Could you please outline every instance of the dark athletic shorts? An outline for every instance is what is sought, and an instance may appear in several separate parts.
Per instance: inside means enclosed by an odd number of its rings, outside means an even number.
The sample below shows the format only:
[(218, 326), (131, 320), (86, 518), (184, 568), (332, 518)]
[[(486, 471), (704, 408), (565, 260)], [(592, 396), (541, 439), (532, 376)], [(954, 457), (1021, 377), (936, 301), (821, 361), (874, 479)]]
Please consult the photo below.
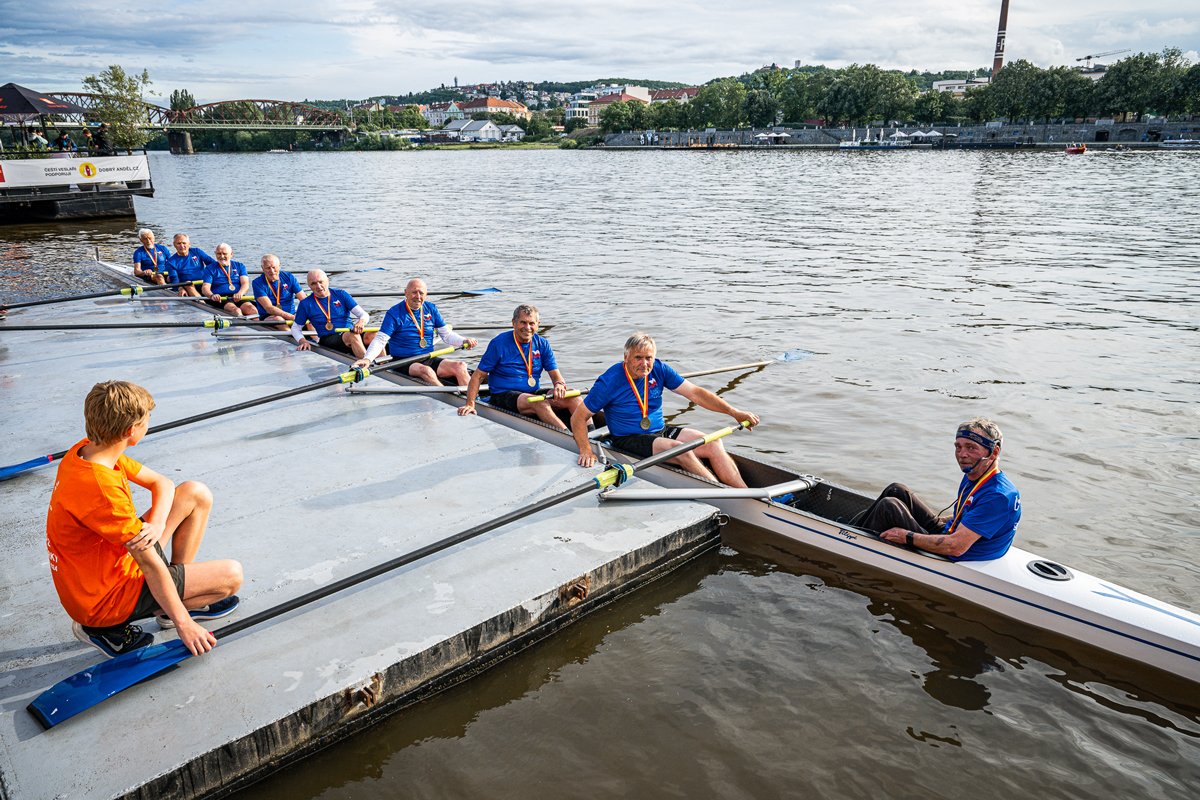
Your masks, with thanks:
[[(427, 366), (434, 370), (436, 374), (439, 365), (444, 361), (441, 357), (434, 357), (436, 358), (422, 360), (409, 365), (409, 370), (416, 364), (422, 364)], [(404, 359), (408, 357), (400, 357)], [(411, 371), (407, 373), (411, 375)]]
[(202, 298), (203, 302), (213, 308), (218, 310), (223, 309), (225, 304), (230, 301), (228, 299), (224, 299), (218, 302), (211, 299), (211, 298), (206, 297)]
[(318, 344), (323, 347), (336, 350), (348, 354), (352, 354), (352, 350), (344, 342), (342, 338), (343, 333), (334, 332), (321, 335), (318, 339)]
[(669, 425), (657, 432), (653, 432), (614, 437), (610, 438), (608, 443), (612, 448), (627, 452), (642, 458), (648, 457), (653, 454), (653, 442), (657, 438), (677, 439), (683, 428)]
[[(144, 582), (143, 587), (133, 610), (124, 622), (110, 628), (86, 628), (91, 631), (122, 630), (125, 625), (138, 620), (150, 618), (157, 612), (162, 610), (158, 602), (151, 593), (148, 582)], [(181, 564), (170, 564), (161, 546), (156, 543), (155, 550), (167, 566), (176, 589), (181, 599), (184, 595), (185, 585), (185, 566)]]
[(515, 413), (520, 413), (518, 409), (518, 400), (521, 394), (526, 392), (514, 391), (506, 391), (502, 392), (489, 394), (487, 401), (490, 405)]

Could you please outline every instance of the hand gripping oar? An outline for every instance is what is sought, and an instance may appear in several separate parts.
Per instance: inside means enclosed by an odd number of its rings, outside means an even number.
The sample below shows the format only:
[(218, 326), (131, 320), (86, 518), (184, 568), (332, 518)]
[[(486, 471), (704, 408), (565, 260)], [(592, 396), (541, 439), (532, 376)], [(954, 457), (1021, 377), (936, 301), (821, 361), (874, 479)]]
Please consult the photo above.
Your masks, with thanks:
[[(630, 464), (619, 464), (606, 470), (585, 483), (437, 541), (279, 604), (214, 631), (214, 637), (220, 640), (344, 590), (402, 567), (498, 528), (592, 491), (623, 482), (627, 477), (748, 426), (742, 423), (735, 427), (729, 427)], [(94, 665), (56, 684), (29, 703), (28, 710), (44, 728), (48, 729), (94, 706), (128, 688), (170, 669), (189, 658), (191, 653), (179, 639), (143, 648)]]
[[(210, 411), (150, 427), (147, 431), (147, 435), (169, 430), (193, 423), (328, 387), (361, 381), (373, 374), (398, 368), (405, 365), (430, 358), (448, 355), (458, 348), (447, 347), (430, 353), (390, 362), (372, 369), (364, 368), (342, 373), (332, 378)], [(53, 462), (63, 457), (69, 451), (65, 450), (35, 458), (25, 462), (0, 468), (0, 481), (6, 480), (19, 474)]]
[(13, 309), (59, 303), (82, 300), (108, 297), (125, 296), (131, 299), (146, 292), (176, 288), (183, 286), (198, 285), (204, 281), (198, 280), (158, 285), (131, 285), (121, 289), (113, 290), (63, 297), (13, 303), (6, 303), (0, 304), (0, 313)]
[[(758, 369), (766, 366), (773, 362), (764, 361), (698, 371), (679, 374), (682, 378), (686, 379), (725, 372), (743, 370)], [(568, 398), (588, 394), (589, 388), (579, 390), (571, 390), (565, 393), (564, 398)], [(544, 401), (547, 396), (540, 394), (526, 398), (529, 403)]]

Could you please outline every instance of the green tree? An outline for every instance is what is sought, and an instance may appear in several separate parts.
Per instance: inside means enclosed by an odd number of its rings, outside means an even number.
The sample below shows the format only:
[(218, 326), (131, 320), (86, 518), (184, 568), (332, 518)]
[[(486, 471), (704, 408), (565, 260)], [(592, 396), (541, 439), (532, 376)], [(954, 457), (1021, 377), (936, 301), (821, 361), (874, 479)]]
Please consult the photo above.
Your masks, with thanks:
[(428, 122), (421, 113), (418, 106), (414, 105), (406, 105), (396, 119), (396, 125), (400, 128), (423, 130), (428, 127)]
[(606, 133), (613, 133), (630, 130), (632, 126), (632, 110), (628, 101), (616, 101), (609, 104), (601, 110), (599, 117), (601, 129)]
[(820, 93), (824, 79), (813, 74), (791, 71), (780, 90), (779, 99), (784, 122), (802, 122), (816, 116), (817, 95)]
[(652, 103), (648, 110), (649, 123), (647, 127), (656, 130), (679, 130), (687, 127), (687, 112), (686, 105), (681, 104), (675, 100), (668, 100), (667, 102)]
[(112, 65), (98, 75), (90, 75), (82, 78), (84, 89), (100, 96), (96, 103), (94, 114), (108, 124), (112, 143), (116, 147), (130, 149), (143, 147), (152, 134), (148, 127), (148, 114), (142, 95), (152, 83), (146, 69), (139, 75), (128, 75), (120, 65)]
[(761, 128), (773, 126), (776, 122), (779, 109), (778, 101), (771, 91), (764, 89), (754, 89), (747, 94), (744, 103), (743, 115), (752, 127)]
[(1160, 113), (1166, 116), (1173, 116), (1185, 113), (1189, 106), (1188, 97), (1190, 89), (1188, 82), (1190, 64), (1179, 48), (1165, 48), (1161, 55), (1162, 65), (1157, 88), (1157, 97), (1154, 101), (1154, 107)]
[(874, 101), (875, 105), (873, 116), (884, 121), (908, 119), (911, 114), (917, 95), (917, 89), (915, 83), (907, 77), (895, 71), (887, 71), (876, 74), (874, 81), (876, 88)]
[(1014, 121), (1030, 116), (1031, 98), (1035, 83), (1041, 70), (1026, 60), (1020, 59), (1005, 65), (993, 79), (987, 90), (991, 96), (991, 102), (996, 114)]
[(1070, 119), (1083, 118), (1091, 115), (1094, 111), (1095, 102), (1094, 98), (1095, 82), (1077, 70), (1068, 69), (1062, 75), (1063, 107), (1063, 117)]
[(170, 109), (176, 111), (190, 109), (197, 105), (194, 97), (187, 89), (175, 89), (170, 96)]
[(524, 139), (527, 141), (539, 141), (551, 136), (553, 132), (552, 127), (553, 124), (547, 114), (535, 114), (527, 121), (520, 125), (526, 132)]
[(712, 127), (726, 129), (733, 129), (741, 126), (744, 121), (744, 106), (747, 93), (746, 86), (735, 79), (725, 78), (711, 83), (701, 88), (696, 97), (687, 106), (690, 126), (697, 128)]
[(916, 121), (931, 124), (942, 121), (946, 118), (947, 106), (947, 99), (951, 96), (944, 92), (936, 91), (931, 89), (918, 96), (914, 102), (913, 115)]
[(1162, 62), (1158, 54), (1140, 53), (1119, 61), (1110, 67), (1096, 87), (1096, 104), (1099, 111), (1109, 114), (1134, 114), (1139, 121), (1143, 115), (1153, 110), (1156, 103), (1161, 97)]

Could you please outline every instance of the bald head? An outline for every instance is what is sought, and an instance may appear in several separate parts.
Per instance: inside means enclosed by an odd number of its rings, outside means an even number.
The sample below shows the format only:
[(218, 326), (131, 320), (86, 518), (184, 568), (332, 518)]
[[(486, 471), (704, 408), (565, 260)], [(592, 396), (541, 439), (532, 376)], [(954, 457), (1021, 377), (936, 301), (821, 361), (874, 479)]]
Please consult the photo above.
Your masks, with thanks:
[(325, 271), (320, 269), (314, 269), (307, 272), (307, 282), (314, 295), (319, 298), (323, 299), (329, 295), (329, 282), (328, 277)]
[(416, 278), (412, 278), (407, 282), (404, 294), (406, 303), (410, 309), (415, 310), (420, 308), (427, 296), (428, 291), (426, 284), (422, 279)]

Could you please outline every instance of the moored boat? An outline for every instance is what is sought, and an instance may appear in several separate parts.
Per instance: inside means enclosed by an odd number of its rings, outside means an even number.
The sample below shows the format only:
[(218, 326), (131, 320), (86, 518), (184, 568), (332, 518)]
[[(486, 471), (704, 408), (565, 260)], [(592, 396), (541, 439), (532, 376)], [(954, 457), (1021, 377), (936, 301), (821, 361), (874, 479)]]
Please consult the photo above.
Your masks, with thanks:
[[(1015, 622), (1095, 647), (1123, 658), (1161, 670), (1193, 683), (1200, 683), (1200, 615), (1044, 558), (1014, 545), (1003, 557), (988, 561), (952, 561), (930, 553), (889, 543), (849, 522), (874, 499), (817, 477), (757, 461), (735, 453), (734, 457), (748, 485), (768, 489), (757, 494), (731, 490), (672, 466), (657, 466), (644, 473), (647, 481), (660, 487), (649, 496), (636, 484), (602, 494), (606, 502), (687, 497), (703, 499), (737, 521), (774, 534), (788, 542), (917, 583)], [(522, 431), (574, 453), (576, 447), (571, 436), (536, 420), (479, 402), (476, 411), (485, 419)], [(425, 384), (389, 373), (383, 379), (409, 388)], [(432, 395), (453, 406), (463, 405), (461, 395), (445, 392)], [(115, 276), (132, 280), (131, 269), (101, 262)]]
[(1178, 150), (1200, 150), (1200, 139), (1186, 139), (1180, 138), (1180, 139), (1160, 141), (1159, 146), (1160, 149)]
[(1083, 154), (1087, 152), (1086, 144), (1078, 143), (1073, 143), (1066, 146), (1065, 151), (1066, 154)]

